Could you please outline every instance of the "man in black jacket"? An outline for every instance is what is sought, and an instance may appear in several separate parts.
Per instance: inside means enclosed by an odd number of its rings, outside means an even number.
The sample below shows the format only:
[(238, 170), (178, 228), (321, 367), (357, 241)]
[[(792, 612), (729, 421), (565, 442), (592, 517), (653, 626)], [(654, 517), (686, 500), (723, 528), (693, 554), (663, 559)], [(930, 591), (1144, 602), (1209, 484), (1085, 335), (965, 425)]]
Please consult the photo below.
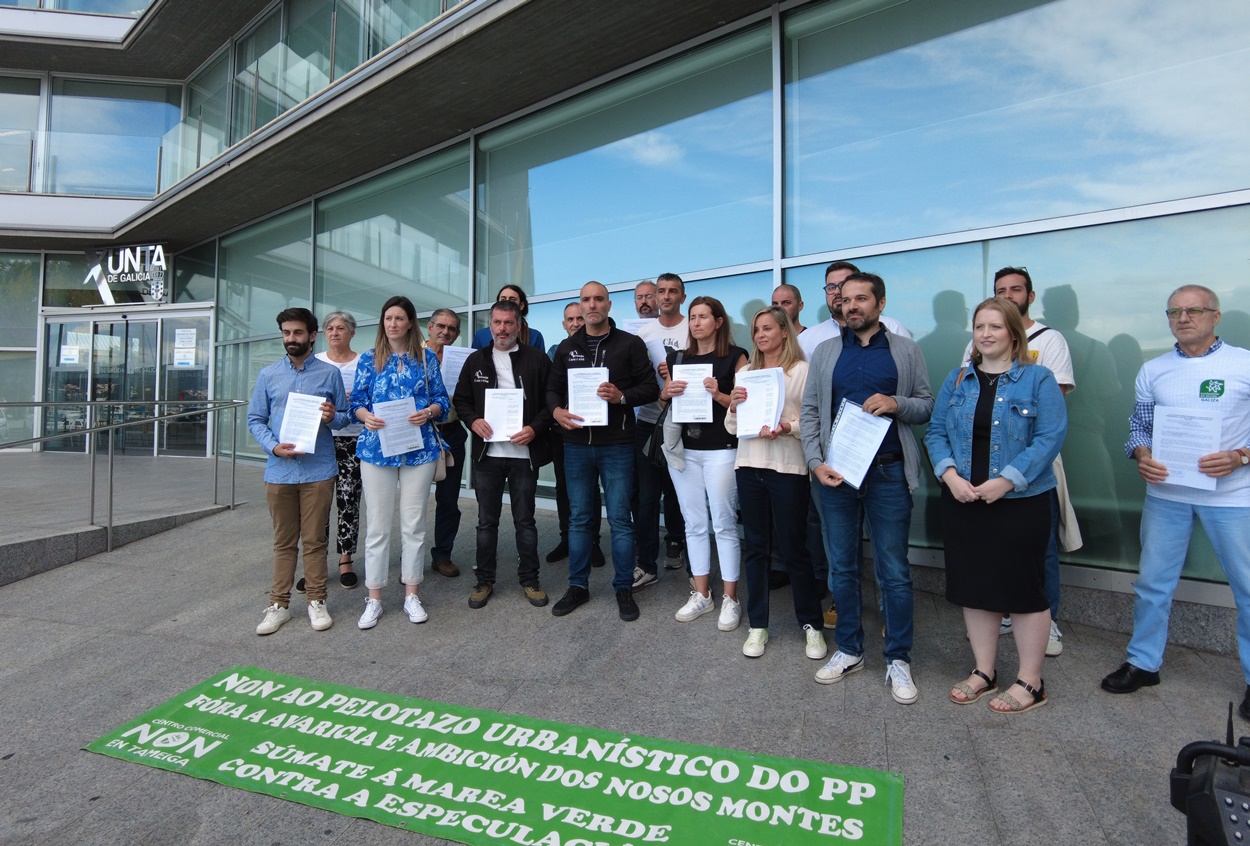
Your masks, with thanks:
[[(484, 608), (493, 592), (497, 569), (497, 544), (504, 486), (508, 486), (519, 557), (519, 580), (529, 603), (540, 608), (549, 602), (540, 584), (535, 505), (539, 468), (551, 460), (549, 443), (541, 434), (546, 432), (552, 419), (546, 405), (546, 390), (551, 364), (541, 349), (519, 343), (520, 311), (515, 302), (501, 300), (493, 304), (490, 315), (491, 345), (473, 352), (466, 361), (452, 400), (457, 414), (472, 432), (473, 478), (479, 513), (476, 537), (476, 584), (469, 597), (470, 608)], [(512, 405), (520, 408), (520, 426), (513, 432), (496, 431), (486, 418), (488, 397), (492, 407)], [(505, 421), (491, 413), (497, 426)]]
[[(634, 407), (657, 400), (659, 391), (643, 340), (612, 326), (608, 317), (611, 305), (606, 287), (597, 282), (587, 282), (579, 292), (585, 326), (558, 346), (548, 382), (548, 405), (556, 422), (564, 429), (566, 482), (570, 498), (569, 562), (569, 589), (553, 608), (554, 616), (563, 616), (589, 600), (592, 491), (601, 478), (610, 529), (614, 572), (613, 586), (622, 620), (635, 620), (640, 615), (632, 594), (635, 547), (630, 505), (633, 472), (635, 429)], [(569, 411), (569, 372), (592, 367), (607, 368), (607, 379), (598, 384), (595, 396), (607, 404), (607, 425), (585, 425), (585, 418)]]

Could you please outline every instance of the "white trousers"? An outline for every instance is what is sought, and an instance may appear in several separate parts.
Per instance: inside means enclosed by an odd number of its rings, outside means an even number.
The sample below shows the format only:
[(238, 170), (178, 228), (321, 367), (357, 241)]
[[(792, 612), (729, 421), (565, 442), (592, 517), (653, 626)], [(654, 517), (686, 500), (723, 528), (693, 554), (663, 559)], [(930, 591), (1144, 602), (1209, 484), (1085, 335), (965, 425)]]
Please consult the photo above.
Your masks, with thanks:
[(698, 576), (709, 575), (711, 566), (711, 551), (709, 539), (709, 506), (711, 515), (710, 525), (715, 536), (722, 581), (738, 582), (740, 574), (740, 544), (736, 526), (738, 501), (734, 468), (736, 449), (710, 450), (686, 450), (682, 452), (686, 465), (680, 473), (670, 466), (669, 470), (686, 526), (686, 546), (692, 574)]
[(365, 546), (365, 586), (370, 589), (382, 589), (387, 583), (389, 565), (391, 534), (396, 495), (398, 489), (401, 539), (401, 583), (408, 585), (418, 585), (423, 581), (426, 523), (425, 514), (437, 461), (414, 466), (380, 466), (361, 461), (362, 492), (368, 516)]

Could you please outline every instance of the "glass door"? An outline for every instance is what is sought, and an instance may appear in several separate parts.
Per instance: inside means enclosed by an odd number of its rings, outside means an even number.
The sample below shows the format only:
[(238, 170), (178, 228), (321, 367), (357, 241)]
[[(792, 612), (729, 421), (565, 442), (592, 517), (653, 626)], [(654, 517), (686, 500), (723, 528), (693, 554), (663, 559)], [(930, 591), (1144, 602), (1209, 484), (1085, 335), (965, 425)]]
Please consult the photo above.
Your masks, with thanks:
[[(210, 317), (206, 315), (166, 318), (162, 322), (162, 349), (161, 362), (162, 398), (167, 401), (163, 406), (163, 412), (172, 413), (192, 409), (209, 398), (209, 364), (212, 350), (210, 340)], [(198, 414), (167, 421), (161, 425), (160, 454), (205, 456), (208, 446), (208, 414)]]
[[(142, 420), (153, 417), (157, 410), (158, 320), (128, 320), (121, 322), (97, 322), (93, 333), (92, 398), (99, 401), (137, 402), (150, 404), (136, 405), (101, 406), (97, 415), (98, 425)], [(127, 426), (114, 435), (114, 449), (117, 454), (154, 454), (155, 424)], [(107, 450), (108, 438), (107, 433), (98, 433), (97, 450), (102, 453)]]
[[(61, 322), (49, 321), (46, 326), (45, 339), (45, 359), (44, 402), (80, 402), (88, 399), (91, 350), (91, 325), (89, 321), (74, 320)], [(43, 448), (48, 450), (82, 452), (86, 449), (86, 436), (72, 434), (88, 427), (88, 406), (70, 406), (44, 407), (42, 433), (47, 435), (64, 434), (61, 438), (45, 442)]]

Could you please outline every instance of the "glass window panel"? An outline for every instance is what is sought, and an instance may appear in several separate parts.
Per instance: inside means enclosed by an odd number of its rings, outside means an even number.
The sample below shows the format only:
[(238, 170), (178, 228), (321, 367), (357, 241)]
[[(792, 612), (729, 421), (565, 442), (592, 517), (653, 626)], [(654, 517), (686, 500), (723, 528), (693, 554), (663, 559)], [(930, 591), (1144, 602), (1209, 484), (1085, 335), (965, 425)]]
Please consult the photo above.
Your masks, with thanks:
[(469, 170), (467, 148), (461, 147), (420, 161), (335, 194), (319, 202), (317, 219), (316, 298), (318, 314), (338, 309), (350, 312), (360, 321), (377, 321), (383, 304), (391, 295), (408, 295), (420, 313), (443, 307), (459, 308), (469, 303)]
[(211, 302), (215, 299), (216, 281), (216, 240), (174, 256), (174, 272), (173, 301), (179, 303), (202, 302)]
[[(36, 353), (32, 351), (0, 351), (0, 402), (29, 402), (34, 400), (35, 383)], [(11, 442), (32, 437), (35, 416), (33, 407), (0, 409), (0, 442)]]
[(365, 59), (364, 46), (366, 39), (366, 20), (368, 0), (337, 0), (335, 16), (335, 39), (333, 61), (333, 78), (337, 79), (361, 64)]
[(152, 0), (44, 0), (43, 8), (94, 14), (116, 15), (137, 18), (150, 6)]
[[(1223, 192), (1250, 185), (1250, 50), (1250, 5), (1238, 0), (1211, 0), (1198, 15), (1185, 6), (1149, 6), (1124, 0), (1091, 6), (1078, 0), (970, 4), (949, 0), (916, 0), (902, 4), (884, 0), (875, 4), (828, 4), (786, 20), (786, 253), (792, 255)], [(839, 21), (841, 9), (853, 9), (861, 16)]]
[(371, 15), (369, 27), (370, 56), (376, 55), (436, 18), (441, 12), (441, 3), (437, 0), (366, 0), (371, 6)]
[(71, 307), (99, 305), (104, 303), (98, 287), (89, 280), (88, 275), (93, 263), (83, 254), (66, 254), (64, 255), (49, 255), (46, 260), (43, 299), (43, 305), (51, 307)]
[(245, 337), (277, 334), (276, 315), (288, 306), (309, 306), (311, 271), (310, 206), (303, 206), (221, 239), (218, 289), (217, 293), (218, 339), (224, 341)]
[(331, 32), (336, 2), (332, 0), (288, 0), (286, 6), (288, 16), (286, 62), (282, 78), (286, 95), (293, 102), (301, 101), (327, 86), (331, 78)]
[(229, 54), (225, 52), (189, 81), (188, 88), (188, 106), (186, 122), (189, 131), (195, 140), (188, 145), (192, 154), (191, 161), (192, 168), (197, 167), (213, 158), (226, 149), (229, 135), (227, 104), (229, 93)]
[(39, 254), (0, 253), (0, 347), (34, 347), (36, 343), (40, 258)]
[(517, 284), (529, 293), (558, 292), (593, 278), (608, 283), (643, 277), (658, 267), (716, 267), (769, 258), (772, 244), (772, 162), (770, 50), (767, 30), (757, 29), (616, 83), (481, 137), (479, 163), (479, 300), (488, 300), (502, 284)]
[[(44, 386), (43, 402), (78, 403), (89, 399), (89, 370), (92, 352), (91, 324), (87, 321), (50, 321), (46, 324)], [(64, 437), (45, 442), (44, 448), (56, 451), (83, 452), (86, 447), (86, 436), (71, 434), (90, 426), (89, 405), (61, 405), (43, 408), (43, 435), (65, 433)]]
[(40, 83), (38, 79), (0, 76), (0, 192), (28, 192), (31, 188), (30, 181), (34, 139), (38, 124)]
[(181, 87), (176, 85), (147, 85), (86, 80), (53, 79), (50, 109), (49, 166), (46, 180), (48, 192), (60, 194), (148, 197), (155, 195), (158, 177), (159, 149), (164, 135), (179, 122), (181, 114)]
[(281, 92), (282, 57), (284, 48), (280, 42), (281, 20), (279, 10), (275, 10), (250, 33), (236, 41), (235, 52), (231, 131), (232, 143), (236, 143), (251, 132), (283, 113), (292, 104), (286, 101)]
[[(246, 343), (218, 346), (215, 378), (217, 399), (235, 399), (248, 401), (259, 374), (263, 368), (279, 360), (285, 353), (280, 338)], [(236, 428), (231, 432), (231, 414), (221, 414), (217, 426), (219, 455), (229, 455), (232, 450), (232, 433), (237, 439), (238, 456), (262, 458), (267, 456), (251, 436), (247, 423), (247, 407), (238, 410)]]

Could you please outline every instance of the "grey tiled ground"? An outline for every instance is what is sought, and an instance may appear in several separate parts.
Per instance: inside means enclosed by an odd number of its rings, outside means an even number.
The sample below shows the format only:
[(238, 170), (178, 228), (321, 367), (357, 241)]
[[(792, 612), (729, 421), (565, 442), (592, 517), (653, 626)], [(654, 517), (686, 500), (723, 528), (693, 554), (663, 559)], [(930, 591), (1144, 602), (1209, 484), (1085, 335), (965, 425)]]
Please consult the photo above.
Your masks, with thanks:
[[(643, 617), (633, 625), (618, 621), (606, 569), (593, 572), (592, 603), (564, 619), (530, 607), (503, 567), (498, 591), (485, 610), (471, 611), (465, 604), (472, 577), (451, 580), (430, 573), (422, 593), (431, 621), (414, 627), (399, 610), (402, 587), (388, 585), (383, 620), (368, 633), (354, 627), (365, 593), (332, 587), (329, 602), (336, 626), (322, 634), (308, 629), (302, 596), (293, 600), (294, 621), (267, 639), (252, 633), (266, 601), (271, 532), (256, 472), (249, 473), (239, 496), (254, 503), (0, 589), (0, 716), (0, 844), (433, 844), (435, 839), (80, 751), (84, 743), (230, 665), (249, 665), (366, 688), (682, 741), (900, 772), (905, 777), (905, 843), (1163, 844), (1184, 842), (1184, 819), (1167, 805), (1167, 773), (1180, 746), (1189, 740), (1222, 737), (1225, 704), (1243, 691), (1236, 660), (1171, 646), (1162, 686), (1117, 698), (1098, 691), (1098, 679), (1122, 660), (1125, 636), (1067, 624), (1065, 654), (1045, 664), (1049, 706), (1014, 719), (948, 703), (945, 692), (971, 665), (958, 610), (932, 594), (918, 594), (914, 669), (923, 694), (913, 707), (895, 704), (884, 686), (876, 612), (866, 617), (868, 667), (839, 686), (816, 685), (784, 591), (773, 594), (772, 638), (762, 659), (748, 660), (739, 652), (746, 632), (720, 633), (712, 615), (686, 625), (672, 618), (687, 592), (683, 573), (666, 572), (660, 584), (637, 595)], [(470, 564), (475, 510), (467, 500), (455, 558), (466, 570)], [(546, 588), (557, 597), (566, 584), (564, 563), (543, 567)], [(543, 553), (556, 540), (554, 514), (539, 513)], [(10, 522), (21, 509), (6, 481), (0, 483)], [(1015, 647), (1004, 641), (999, 671), (1010, 673)], [(513, 550), (505, 540), (501, 559), (512, 560)]]

